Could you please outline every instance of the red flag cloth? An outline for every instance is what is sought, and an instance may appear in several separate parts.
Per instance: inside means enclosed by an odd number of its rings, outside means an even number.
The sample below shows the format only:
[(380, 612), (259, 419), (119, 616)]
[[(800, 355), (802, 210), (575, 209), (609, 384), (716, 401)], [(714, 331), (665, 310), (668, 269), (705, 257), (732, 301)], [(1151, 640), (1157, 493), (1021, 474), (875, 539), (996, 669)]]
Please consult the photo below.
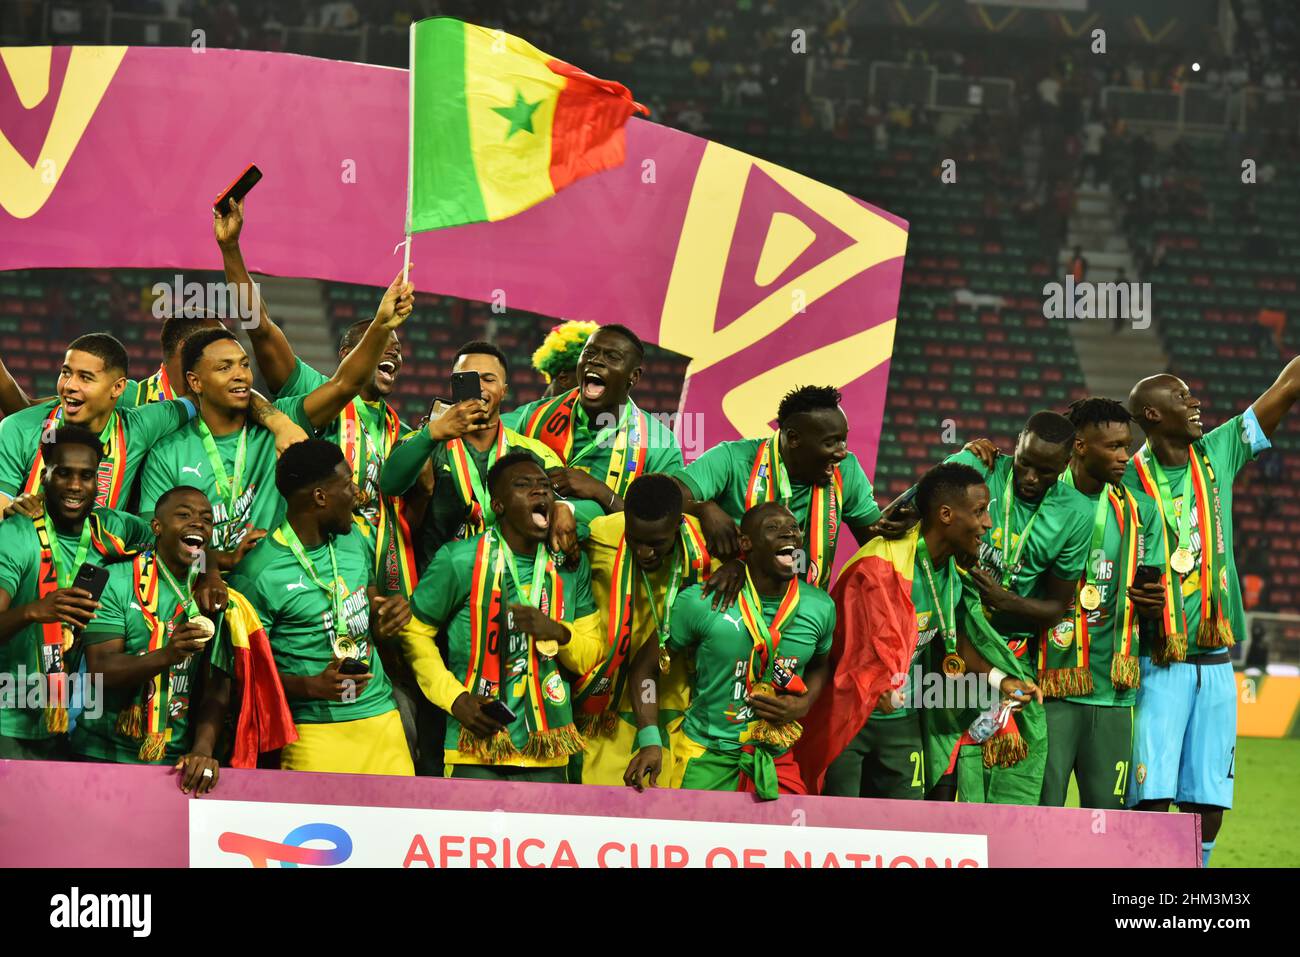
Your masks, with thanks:
[(916, 616), (911, 597), (912, 582), (919, 523), (902, 538), (892, 541), (881, 538), (870, 540), (845, 567), (831, 592), (838, 613), (830, 657), (832, 677), (804, 721), (804, 733), (792, 749), (810, 793), (820, 793), (827, 768), (863, 727), (883, 692), (904, 684), (917, 642)]
[(240, 768), (255, 768), (260, 753), (277, 750), (298, 739), (296, 728), (279, 676), (268, 639), (255, 609), (240, 593), (230, 589), (228, 593), (230, 603), (222, 622), (228, 630), (235, 668), (236, 692), (240, 705), (230, 766)]
[[(791, 751), (787, 751), (773, 759), (777, 777), (778, 790), (780, 794), (806, 795), (808, 792), (803, 777)], [(744, 793), (756, 793), (756, 786), (754, 780), (742, 771), (739, 777), (737, 790)], [(743, 746), (742, 751), (753, 753), (754, 744)]]

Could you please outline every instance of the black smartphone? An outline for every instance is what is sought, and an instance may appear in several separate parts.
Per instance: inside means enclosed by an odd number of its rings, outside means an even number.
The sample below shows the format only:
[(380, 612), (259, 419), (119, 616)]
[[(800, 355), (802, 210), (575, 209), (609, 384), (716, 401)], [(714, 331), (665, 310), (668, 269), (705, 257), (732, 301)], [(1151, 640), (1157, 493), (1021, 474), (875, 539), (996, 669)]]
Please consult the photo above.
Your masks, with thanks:
[(340, 674), (351, 675), (358, 675), (368, 673), (370, 669), (368, 663), (359, 659), (349, 657), (344, 659), (341, 663), (338, 670)]
[(500, 724), (507, 726), (516, 720), (516, 714), (510, 707), (500, 700), (496, 699), (481, 707), (482, 712)]
[(1141, 565), (1134, 571), (1133, 584), (1136, 587), (1141, 587), (1147, 584), (1159, 582), (1162, 576), (1160, 569), (1158, 567), (1147, 565)]
[(223, 215), (229, 212), (231, 200), (241, 201), (247, 194), (260, 180), (263, 174), (255, 164), (250, 164), (236, 180), (222, 193), (218, 196), (214, 203), (214, 209)]
[[(93, 600), (98, 601), (101, 597), (108, 581), (109, 575), (106, 568), (88, 563), (83, 563), (78, 571), (71, 587), (84, 590), (90, 594)], [(80, 634), (80, 629), (74, 629), (74, 634)]]
[(481, 400), (482, 392), (479, 373), (475, 371), (453, 373), (451, 381), (452, 397), (452, 404), (456, 404), (470, 399)]

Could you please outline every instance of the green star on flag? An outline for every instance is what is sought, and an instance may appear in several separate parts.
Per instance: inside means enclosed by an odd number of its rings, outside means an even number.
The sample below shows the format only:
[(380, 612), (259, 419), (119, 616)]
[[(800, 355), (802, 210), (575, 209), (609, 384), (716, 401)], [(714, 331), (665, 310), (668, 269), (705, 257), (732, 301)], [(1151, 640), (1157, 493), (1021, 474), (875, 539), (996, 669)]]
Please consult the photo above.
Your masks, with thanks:
[(492, 110), (510, 121), (510, 127), (504, 139), (508, 140), (517, 131), (525, 131), (533, 134), (532, 119), (533, 113), (541, 104), (541, 100), (530, 104), (525, 100), (520, 91), (516, 88), (516, 98), (514, 104), (508, 107), (493, 107)]

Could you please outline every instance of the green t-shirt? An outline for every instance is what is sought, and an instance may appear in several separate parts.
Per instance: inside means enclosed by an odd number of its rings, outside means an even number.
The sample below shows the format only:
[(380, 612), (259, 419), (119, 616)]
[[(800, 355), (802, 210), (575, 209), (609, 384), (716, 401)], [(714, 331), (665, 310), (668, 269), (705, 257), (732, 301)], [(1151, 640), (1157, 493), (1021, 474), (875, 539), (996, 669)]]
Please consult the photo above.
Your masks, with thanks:
[[(1208, 456), (1219, 489), (1228, 582), (1228, 618), (1237, 641), (1245, 638), (1245, 619), (1238, 573), (1234, 561), (1233, 517), (1233, 481), (1242, 467), (1272, 445), (1260, 429), (1252, 408), (1220, 425), (1192, 445)], [(1202, 649), (1197, 642), (1200, 614), (1201, 561), (1202, 539), (1193, 495), (1191, 503), (1184, 503), (1182, 494), (1183, 482), (1189, 466), (1179, 468), (1164, 468), (1174, 502), (1174, 516), (1166, 515), (1166, 530), (1169, 552), (1177, 548), (1178, 520), (1183, 507), (1191, 507), (1190, 546), (1194, 562), (1193, 570), (1183, 578), (1182, 592), (1188, 632), (1188, 656), (1221, 649)], [(1123, 482), (1138, 492), (1144, 490), (1135, 466), (1131, 460)], [(1141, 654), (1149, 655), (1150, 649), (1144, 646)]]
[[(83, 636), (86, 646), (124, 639), (126, 654), (141, 655), (148, 653), (151, 635), (134, 592), (134, 562), (120, 562), (110, 568), (108, 582), (101, 597), (101, 608)], [(168, 725), (170, 734), (164, 756), (158, 763), (174, 763), (190, 750), (193, 742), (192, 703), (197, 703), (204, 666), (210, 662), (214, 668), (228, 675), (233, 673), (233, 658), (229, 650), (219, 651), (225, 644), (219, 615), (214, 621), (218, 632), (201, 653), (170, 669), (171, 691)], [(142, 688), (106, 690), (103, 710), (99, 717), (82, 716), (70, 738), (73, 753), (116, 763), (141, 763), (138, 754), (141, 742), (117, 733), (116, 724), (120, 711), (141, 700)], [(158, 580), (158, 606), (160, 614), (172, 613), (168, 634), (185, 621), (178, 594), (160, 574)]]
[[(705, 596), (701, 585), (693, 585), (681, 592), (673, 605), (668, 646), (672, 652), (695, 651), (695, 684), (683, 726), (685, 733), (700, 745), (721, 750), (739, 746), (743, 734), (755, 719), (746, 700), (746, 677), (755, 644), (735, 605), (724, 612), (712, 609), (712, 599)], [(830, 652), (836, 616), (834, 603), (828, 594), (800, 580), (798, 601), (793, 618), (783, 626), (775, 660), (801, 677), (810, 658)], [(770, 623), (781, 602), (781, 596), (760, 596), (764, 620)], [(772, 659), (762, 679), (771, 680)]]
[[(242, 491), (232, 505), (218, 494), (216, 478), (195, 420), (158, 443), (148, 457), (143, 470), (139, 513), (151, 518), (157, 500), (166, 490), (187, 484), (205, 492), (213, 506), (214, 524), (211, 546), (220, 551), (235, 550), (249, 528), (272, 530), (283, 520), (285, 504), (275, 487), (276, 452), (274, 435), (266, 429), (252, 423), (247, 423), (247, 439)], [(240, 435), (239, 431), (213, 438), (227, 475), (233, 482)], [(273, 405), (310, 434), (315, 431), (304, 410), (304, 397), (299, 396), (277, 400)], [(156, 407), (147, 405), (142, 411)]]
[[(388, 404), (382, 401), (370, 402), (360, 400), (360, 424), (367, 438), (359, 437), (358, 445), (363, 458), (359, 484), (364, 504), (358, 512), (373, 526), (379, 525), (380, 477), (385, 460), (375, 452), (382, 448)], [(279, 397), (306, 396), (329, 381), (328, 377), (296, 357), (294, 371), (279, 392)], [(318, 433), (320, 438), (341, 445), (342, 414)], [(399, 431), (404, 434), (408, 427), (403, 423)]]
[[(436, 627), (448, 653), (446, 664), (451, 673), (463, 682), (469, 671), (472, 639), (470, 599), (475, 551), (483, 535), (466, 540), (450, 542), (440, 549), (410, 599), (412, 613), (421, 622)], [(516, 714), (516, 720), (507, 727), (517, 747), (523, 748), (528, 736), (525, 720), (526, 707), (521, 702), (525, 695), (521, 682), (503, 680), (524, 662), (530, 641), (524, 632), (511, 631), (508, 636), (507, 661), (502, 672), (501, 698)], [(584, 553), (577, 568), (573, 570), (559, 569), (564, 601), (558, 617), (551, 611), (552, 617), (569, 623), (597, 611), (591, 594), (590, 566)], [(516, 568), (521, 582), (530, 585), (536, 554), (515, 554)], [(521, 603), (508, 570), (502, 574), (502, 607)], [(445, 749), (457, 750), (461, 725), (453, 716), (447, 715)], [(572, 695), (566, 674), (566, 695)]]
[[(1111, 666), (1114, 650), (1115, 630), (1122, 622), (1127, 587), (1114, 578), (1119, 571), (1122, 537), (1113, 507), (1107, 507), (1105, 527), (1097, 571), (1097, 585), (1102, 597), (1100, 607), (1088, 613), (1089, 663), (1094, 689), (1090, 695), (1067, 697), (1068, 701), (1085, 704), (1127, 707), (1136, 701), (1136, 688), (1117, 693), (1111, 681)], [(1139, 490), (1134, 492), (1142, 531), (1137, 544), (1137, 564), (1161, 565), (1161, 537), (1158, 512), (1154, 501)], [(1095, 508), (1102, 492), (1091, 495), (1081, 493)], [(1093, 525), (1089, 522), (1089, 535)]]
[[(563, 464), (585, 471), (603, 481), (607, 474), (615, 442), (612, 437), (591, 447), (604, 427), (612, 431), (618, 420), (610, 413), (610, 422), (590, 421), (584, 408), (579, 401), (574, 407), (574, 420), (571, 451), (580, 458)], [(653, 415), (647, 415), (648, 435), (645, 466), (642, 474), (675, 472), (683, 467), (683, 458), (676, 435)], [(538, 400), (502, 416), (502, 422), (510, 429), (521, 432), (533, 412), (540, 406), (554, 400), (550, 398)]]
[[(309, 676), (319, 675), (333, 659), (334, 622), (332, 600), (305, 571), (279, 535), (278, 528), (252, 549), (230, 574), (229, 587), (242, 593), (255, 607), (267, 632), (278, 670), (286, 675)], [(370, 603), (367, 588), (374, 583), (374, 554), (372, 541), (356, 530), (333, 538), (339, 576), (346, 588), (344, 605), (348, 635), (359, 644), (361, 658), (368, 662), (374, 676), (354, 701), (323, 701), (289, 698), (295, 723), (331, 723), (372, 717), (395, 709), (392, 690), (380, 658), (369, 639)], [(322, 581), (328, 581), (331, 571), (328, 546), (322, 545), (304, 551)]]
[[(39, 596), (40, 544), (33, 522), (25, 516), (16, 515), (0, 522), (0, 588), (11, 596), (10, 608), (17, 608), (37, 600)], [(21, 667), (29, 676), (38, 656), (42, 638), (40, 625), (32, 625), (18, 632), (9, 641), (0, 641), (0, 674), (11, 677), (5, 683), (13, 686)], [(105, 508), (95, 508), (95, 512), (106, 532), (122, 539), (129, 550), (151, 545), (154, 537), (147, 522), (127, 513)], [(34, 740), (52, 737), (46, 730), (43, 712), (12, 707), (0, 699), (0, 735)], [(75, 575), (74, 563), (80, 535), (66, 536), (55, 531), (52, 544), (58, 550), (57, 561), (66, 574)], [(87, 552), (85, 562), (95, 565), (106, 565), (104, 558), (92, 544)], [(76, 648), (67, 660), (70, 670), (75, 670)]]
[[(1013, 459), (1009, 456), (999, 456), (991, 473), (973, 452), (962, 451), (948, 457), (946, 461), (970, 465), (984, 476), (990, 491), (989, 513), (993, 526), (981, 542), (979, 564), (1000, 580), (1002, 574), (1005, 496), (1012, 496), (1012, 523), (1011, 554), (1016, 555), (1023, 530), (1037, 512), (1010, 579), (1009, 590), (1022, 597), (1040, 597), (1045, 589), (1047, 575), (1070, 581), (1077, 581), (1087, 559), (1093, 516), (1092, 503), (1073, 488), (1058, 481), (1038, 503), (1028, 503), (1015, 496), (1013, 485)], [(1032, 639), (1036, 632), (1016, 617), (996, 613), (991, 620), (993, 627), (1009, 641)]]
[[(173, 434), (191, 419), (193, 405), (187, 400), (176, 400), (129, 408), (119, 400), (117, 413), (121, 420), (127, 457), (117, 507), (125, 507), (139, 471), (150, 450), (166, 437)], [(39, 449), (42, 430), (47, 417), (59, 401), (50, 400), (0, 419), (0, 492), (13, 498), (23, 489)], [(99, 467), (97, 504), (106, 505), (113, 466), (112, 459), (105, 459)]]
[[(894, 720), (910, 714), (922, 691), (920, 675), (924, 669), (923, 659), (931, 642), (937, 640), (939, 647), (943, 646), (941, 618), (928, 585), (918, 552), (915, 564), (911, 598), (915, 609), (918, 637), (916, 649), (908, 668), (906, 700), (909, 706), (900, 707), (887, 715), (877, 707), (872, 713), (871, 721)], [(934, 583), (940, 601), (946, 603), (951, 578), (954, 615), (960, 615), (963, 582), (947, 561), (935, 570)], [(945, 606), (942, 613), (947, 614), (949, 609)]]
[[(683, 481), (697, 501), (713, 501), (738, 523), (746, 511), (746, 493), (756, 457), (766, 439), (744, 439), (720, 443), (707, 451), (688, 466), (676, 472), (675, 476)], [(850, 453), (839, 465), (843, 489), (839, 519), (835, 527), (835, 538), (844, 524), (864, 526), (874, 523), (880, 517), (880, 510), (875, 500), (872, 486), (855, 455)], [(786, 503), (804, 531), (806, 543), (809, 535), (809, 514), (813, 486), (791, 481), (791, 500)]]

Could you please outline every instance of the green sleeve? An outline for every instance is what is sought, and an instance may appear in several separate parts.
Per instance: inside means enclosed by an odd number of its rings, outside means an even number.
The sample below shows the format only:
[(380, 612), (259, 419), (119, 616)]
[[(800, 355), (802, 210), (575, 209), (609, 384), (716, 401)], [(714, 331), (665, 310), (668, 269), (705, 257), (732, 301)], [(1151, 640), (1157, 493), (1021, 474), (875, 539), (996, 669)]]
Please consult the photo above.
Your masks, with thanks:
[(167, 491), (177, 485), (175, 470), (177, 464), (172, 443), (166, 443), (154, 449), (146, 456), (141, 472), (140, 485), (140, 497), (137, 514), (146, 520), (152, 516), (156, 502)]
[[(33, 462), (39, 442), (39, 424), (35, 436), (30, 433), (25, 414), (21, 412), (3, 418), (0, 422), (0, 491), (11, 498), (16, 497), (24, 485)], [(48, 414), (50, 405), (42, 405), (43, 415)]]
[(1090, 509), (1078, 508), (1069, 512), (1062, 532), (1064, 539), (1051, 567), (1051, 573), (1058, 578), (1071, 581), (1077, 580), (1088, 561), (1088, 553), (1091, 543), (1092, 517), (1089, 513)]
[(1254, 459), (1256, 455), (1245, 433), (1245, 415), (1237, 415), (1213, 430), (1204, 437), (1201, 444), (1210, 459), (1219, 482), (1230, 484), (1243, 466)]
[(23, 576), (27, 573), (33, 557), (39, 547), (34, 530), (29, 534), (25, 534), (26, 529), (31, 529), (31, 521), (23, 517), (15, 516), (0, 522), (0, 587), (13, 599), (17, 596)]
[(964, 450), (960, 451), (948, 456), (944, 460), (945, 463), (955, 463), (968, 465), (979, 471), (986, 481), (990, 478), (991, 471), (974, 453)]
[(305, 411), (305, 395), (295, 395), (279, 398), (272, 404), (307, 432), (309, 436), (314, 436), (317, 431), (311, 422)]
[(423, 428), (403, 440), (391, 450), (381, 469), (380, 480), (380, 489), (383, 494), (391, 496), (404, 494), (415, 485), (424, 463), (430, 458), (438, 444), (429, 435), (427, 429)]
[(585, 542), (590, 534), (590, 525), (592, 521), (605, 515), (604, 510), (598, 502), (587, 499), (566, 499), (574, 508), (577, 536), (580, 542)]
[(735, 471), (732, 451), (736, 443), (724, 442), (708, 450), (688, 466), (673, 473), (675, 477), (683, 481), (697, 502), (715, 501), (726, 491)]
[(653, 419), (650, 429), (655, 446), (647, 450), (646, 473), (674, 474), (684, 468), (684, 458), (679, 444), (674, 433)]
[(123, 410), (137, 406), (140, 401), (140, 381), (133, 379), (127, 379), (124, 390), (118, 400), (117, 407)]
[(443, 629), (467, 599), (469, 590), (461, 584), (463, 577), (457, 565), (467, 566), (472, 565), (473, 551), (455, 547), (460, 543), (450, 543), (439, 549), (430, 565), (422, 576), (409, 601), (413, 615), (423, 623)]
[(129, 439), (134, 443), (139, 443), (140, 447), (150, 448), (162, 438), (187, 424), (190, 419), (190, 405), (185, 401), (177, 399), (163, 402), (157, 402), (126, 409), (122, 414), (124, 418), (124, 427), (130, 430)]
[[(109, 568), (109, 577), (100, 599), (100, 606), (83, 633), (85, 644), (96, 644), (125, 638), (126, 623), (133, 581), (133, 563), (122, 563)], [(141, 614), (134, 609), (129, 609), (136, 614)]]
[(843, 484), (843, 518), (846, 522), (859, 525), (872, 525), (880, 516), (880, 509), (874, 497), (874, 491), (870, 482), (855, 455), (851, 454), (839, 465)]
[(503, 426), (513, 431), (519, 431), (519, 426), (526, 421), (526, 413), (530, 412), (533, 407), (536, 403), (531, 404), (518, 408), (507, 413), (500, 413), (500, 420)]
[(295, 355), (295, 364), (293, 372), (278, 393), (277, 397), (281, 398), (297, 396), (304, 396), (328, 381), (328, 377), (324, 375), (303, 361)]
[(121, 535), (127, 547), (133, 550), (142, 550), (152, 545), (155, 537), (148, 521), (134, 514), (119, 511), (121, 522)]
[(376, 574), (376, 551), (377, 545), (374, 534), (363, 534), (358, 530), (354, 530), (351, 534), (357, 536), (360, 540), (368, 574), (367, 585), (373, 587), (378, 585)]
[(585, 553), (581, 555), (579, 566), (573, 577), (576, 588), (576, 603), (572, 606), (574, 610), (569, 620), (578, 620), (596, 612), (596, 607), (591, 589), (591, 571), (589, 562)]
[(712, 611), (710, 603), (703, 593), (701, 586), (694, 585), (680, 593), (674, 602), (671, 610), (670, 635), (666, 645), (673, 650), (683, 651), (695, 647), (707, 628), (707, 617)]

